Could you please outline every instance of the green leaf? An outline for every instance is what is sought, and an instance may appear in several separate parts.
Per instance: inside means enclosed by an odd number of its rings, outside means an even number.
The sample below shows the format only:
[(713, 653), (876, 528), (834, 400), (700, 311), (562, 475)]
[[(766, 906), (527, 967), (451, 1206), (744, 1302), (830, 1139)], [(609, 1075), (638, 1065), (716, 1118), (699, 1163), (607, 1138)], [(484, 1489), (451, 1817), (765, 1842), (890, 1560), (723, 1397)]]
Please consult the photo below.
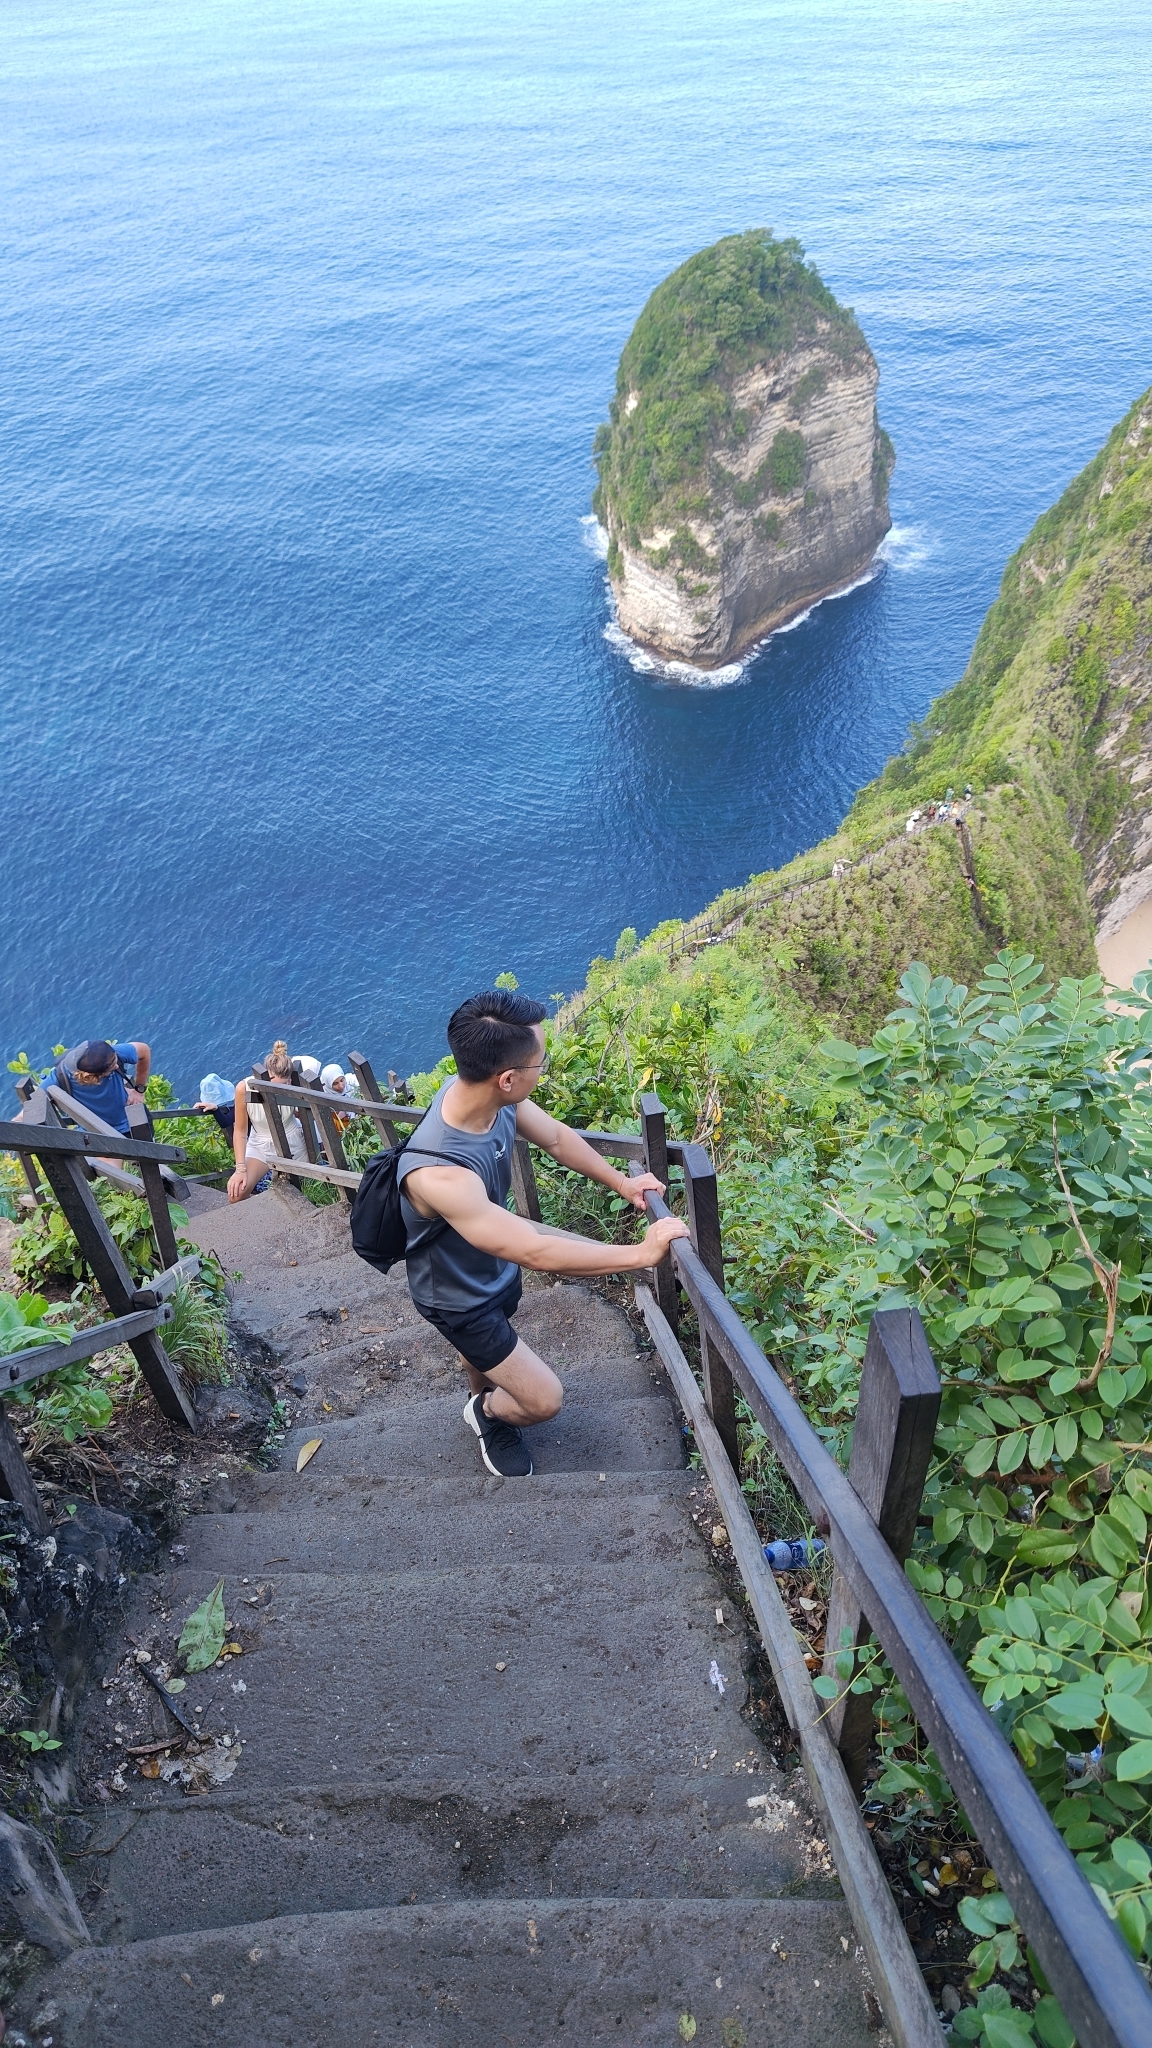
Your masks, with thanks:
[(1077, 1384), (1081, 1376), (1081, 1368), (1077, 1365), (1060, 1367), (1052, 1376), (1049, 1384), (1053, 1395), (1061, 1396), (1071, 1391)]
[(978, 1439), (971, 1447), (963, 1459), (963, 1469), (975, 1478), (981, 1476), (989, 1470), (996, 1456), (997, 1448), (996, 1437), (989, 1435)]
[(1141, 1956), (1148, 1923), (1146, 1911), (1140, 1899), (1131, 1896), (1120, 1904), (1117, 1911), (1117, 1919), (1133, 1954), (1137, 1957)]
[(1122, 1837), (1113, 1842), (1111, 1851), (1113, 1859), (1125, 1873), (1140, 1884), (1147, 1884), (1152, 1873), (1152, 1858), (1143, 1845), (1129, 1838)]
[(1049, 1280), (1063, 1292), (1077, 1292), (1085, 1290), (1092, 1284), (1093, 1276), (1088, 1268), (1072, 1262), (1062, 1262), (1050, 1268)]
[(1141, 1702), (1125, 1692), (1113, 1691), (1105, 1695), (1104, 1706), (1113, 1721), (1125, 1734), (1152, 1738), (1152, 1714)]
[(972, 1517), (969, 1527), (969, 1532), (972, 1543), (977, 1551), (985, 1553), (990, 1549), (994, 1536), (994, 1525), (986, 1514), (978, 1512)]
[(1126, 1387), (1123, 1375), (1114, 1365), (1108, 1365), (1102, 1371), (1096, 1384), (1101, 1399), (1107, 1407), (1114, 1409), (1122, 1404), (1126, 1395)]
[(1152, 1740), (1145, 1740), (1135, 1742), (1124, 1750), (1116, 1763), (1116, 1777), (1120, 1783), (1139, 1782), (1152, 1776)]
[(1014, 1471), (1023, 1463), (1027, 1445), (1027, 1434), (1020, 1430), (1012, 1433), (1005, 1438), (1000, 1445), (996, 1461), (998, 1469), (1003, 1475)]
[(1054, 1426), (1054, 1446), (1057, 1454), (1066, 1465), (1076, 1451), (1079, 1435), (1077, 1423), (1073, 1415), (1064, 1415), (1058, 1418)]
[(223, 1596), (224, 1582), (222, 1577), (205, 1601), (189, 1616), (179, 1637), (178, 1652), (186, 1671), (195, 1672), (209, 1668), (218, 1659), (226, 1638), (226, 1622)]
[(1075, 2036), (1054, 1997), (1050, 1993), (1040, 1999), (1033, 2013), (1033, 2021), (1038, 2035), (1045, 2048), (1076, 2048)]
[(812, 1688), (821, 1698), (834, 1699), (839, 1697), (840, 1687), (836, 1679), (827, 1675), (821, 1674), (812, 1679)]
[(1052, 1568), (1069, 1560), (1078, 1550), (1078, 1539), (1062, 1531), (1039, 1528), (1029, 1528), (1024, 1531), (1015, 1555), (1020, 1563), (1041, 1568)]
[(990, 2014), (984, 2018), (984, 2035), (989, 2048), (1035, 2048), (1033, 2032), (1029, 2021), (1022, 2013), (1018, 2015)]
[(1047, 1422), (1038, 1426), (1032, 1431), (1028, 1448), (1028, 1463), (1034, 1472), (1041, 1472), (1047, 1466), (1052, 1454), (1054, 1443), (1054, 1426)]
[(1023, 1342), (1034, 1349), (1064, 1342), (1064, 1327), (1054, 1316), (1042, 1316), (1033, 1319), (1026, 1326), (1023, 1332)]
[(678, 2031), (681, 2039), (685, 2042), (690, 2042), (695, 2038), (697, 2030), (697, 2023), (693, 2015), (688, 2012), (683, 2012), (679, 2018)]

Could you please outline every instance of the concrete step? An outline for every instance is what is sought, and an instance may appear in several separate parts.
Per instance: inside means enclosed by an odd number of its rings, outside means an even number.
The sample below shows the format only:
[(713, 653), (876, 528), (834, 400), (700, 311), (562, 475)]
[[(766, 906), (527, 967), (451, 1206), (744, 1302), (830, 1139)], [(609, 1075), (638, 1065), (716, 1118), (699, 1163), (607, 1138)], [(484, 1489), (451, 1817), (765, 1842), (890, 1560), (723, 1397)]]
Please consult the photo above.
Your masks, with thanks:
[(607, 1791), (536, 1774), (517, 1799), (501, 1788), (482, 1800), (470, 1774), (434, 1787), (307, 1786), (290, 1793), (256, 1795), (228, 1788), (181, 1804), (95, 1814), (72, 1824), (73, 1877), (95, 1939), (114, 1943), (283, 1915), (491, 1897), (702, 1897), (840, 1896), (810, 1818), (804, 1785), (763, 1770), (751, 1744), (744, 1771), (692, 1779), (639, 1775)]
[(666, 2048), (687, 2036), (682, 2016), (691, 2015), (699, 2048), (871, 2048), (866, 1980), (846, 1910), (841, 1903), (798, 1900), (558, 1901), (545, 1895), (532, 1900), (476, 1902), (291, 1917), (79, 1951), (37, 1986), (34, 2010), (53, 2009), (49, 2029), (55, 2048), (154, 2048), (159, 2040), (190, 2048), (375, 2048), (506, 2048), (562, 2048), (562, 2044), (610, 2041), (631, 2048)]
[[(294, 1469), (301, 1445), (316, 1435), (324, 1441), (314, 1461), (320, 1472), (467, 1474), (485, 1470), (476, 1436), (463, 1420), (464, 1392), (452, 1397), (406, 1401), (402, 1407), (363, 1412), (349, 1420), (327, 1418), (297, 1425), (286, 1438), (281, 1459), (282, 1469)], [(637, 1398), (566, 1402), (558, 1417), (525, 1432), (536, 1472), (675, 1470), (686, 1463), (682, 1433), (669, 1401), (660, 1394)]]
[[(542, 1772), (618, 1783), (633, 1770), (696, 1771), (715, 1753), (717, 1774), (729, 1769), (749, 1750), (749, 1735), (739, 1711), (745, 1696), (741, 1640), (717, 1617), (717, 1583), (703, 1564), (492, 1567), (483, 1559), (442, 1573), (272, 1574), (264, 1606), (260, 1587), (226, 1579), (228, 1621), (247, 1653), (188, 1679), (181, 1707), (211, 1732), (239, 1731), (243, 1785), (280, 1790), (321, 1781), (393, 1783), (471, 1769), (482, 1784), (519, 1783)], [(178, 1569), (151, 1590), (151, 1601), (171, 1619), (158, 1627), (142, 1588), (133, 1634), (170, 1657), (183, 1620), (211, 1589), (213, 1573)], [(152, 1718), (114, 1742), (116, 1708), (94, 1691), (85, 1708), (81, 1738), (86, 1782), (107, 1772), (124, 1746), (171, 1732), (160, 1703), (147, 1695)], [(713, 1660), (726, 1685), (722, 1696), (710, 1677)]]
[(279, 1564), (298, 1571), (449, 1570), (460, 1563), (482, 1559), (490, 1566), (667, 1563), (707, 1556), (707, 1531), (698, 1531), (685, 1510), (699, 1481), (689, 1470), (638, 1475), (613, 1473), (601, 1481), (596, 1472), (541, 1475), (527, 1485), (490, 1477), (421, 1479), (329, 1474), (319, 1456), (300, 1475), (290, 1472), (250, 1475), (219, 1489), (220, 1507), (188, 1518), (179, 1535), (188, 1567), (230, 1576), (258, 1574)]

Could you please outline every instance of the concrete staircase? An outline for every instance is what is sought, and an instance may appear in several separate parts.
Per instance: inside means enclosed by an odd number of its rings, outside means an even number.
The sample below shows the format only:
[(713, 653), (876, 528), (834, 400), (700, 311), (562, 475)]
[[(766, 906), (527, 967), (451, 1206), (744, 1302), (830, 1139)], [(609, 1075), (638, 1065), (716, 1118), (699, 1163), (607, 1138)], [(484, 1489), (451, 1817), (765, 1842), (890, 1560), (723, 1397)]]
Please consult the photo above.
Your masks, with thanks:
[[(237, 1322), (304, 1392), (276, 1472), (229, 1470), (208, 1479), (165, 1572), (139, 1586), (118, 1663), (148, 1649), (167, 1662), (183, 1620), (222, 1575), (236, 1657), (189, 1680), (180, 1705), (211, 1736), (223, 1783), (195, 1794), (123, 1766), (126, 1791), (80, 1816), (72, 1871), (95, 1941), (39, 1982), (22, 2023), (41, 2048), (202, 2048), (463, 2048), (601, 2041), (725, 2048), (864, 2048), (879, 2024), (852, 1928), (795, 1775), (785, 1778), (745, 1717), (744, 1634), (693, 1514), (711, 1526), (701, 1479), (685, 1468), (681, 1434), (653, 1355), (640, 1349), (626, 1316), (586, 1287), (534, 1285), (520, 1325), (567, 1383), (562, 1416), (532, 1433), (536, 1477), (513, 1483), (488, 1477), (462, 1417), (464, 1379), (443, 1341), (415, 1317), (400, 1274), (383, 1281), (349, 1254), (344, 1211), (311, 1209), (293, 1190), (277, 1190), (236, 1209), (205, 1207), (192, 1229), (237, 1271)], [(91, 1693), (79, 1758), (82, 1783), (106, 1773), (110, 1743), (137, 1745), (173, 1732), (158, 1698), (132, 1683)], [(297, 1447), (315, 1435), (323, 1447), (298, 1476)]]

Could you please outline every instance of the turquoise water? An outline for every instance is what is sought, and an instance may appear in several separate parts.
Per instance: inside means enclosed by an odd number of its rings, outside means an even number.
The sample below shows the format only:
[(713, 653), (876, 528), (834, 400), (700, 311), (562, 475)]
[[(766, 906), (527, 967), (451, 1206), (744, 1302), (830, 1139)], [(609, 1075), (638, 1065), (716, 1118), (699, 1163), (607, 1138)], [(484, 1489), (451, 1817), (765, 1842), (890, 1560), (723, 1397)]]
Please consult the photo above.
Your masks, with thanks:
[[(326, 1057), (355, 1045), (402, 1070), (438, 1056), (443, 1017), (460, 995), (507, 968), (541, 995), (572, 988), (623, 926), (683, 913), (820, 837), (964, 661), (1009, 552), (1152, 376), (1147, 80), (1152, 21), (1143, 5), (932, 0), (620, 5), (582, 0), (324, 0), (56, 5), (7, 0), (1, 86), (9, 289), (0, 325), (6, 484), (0, 501), (7, 804), (2, 1049), (32, 1053), (97, 1032), (151, 1038), (159, 1064), (185, 1087), (210, 1068), (237, 1073), (277, 1035)], [(603, 566), (588, 543), (589, 451), (626, 334), (651, 288), (683, 257), (724, 233), (759, 224), (799, 236), (836, 293), (855, 308), (881, 365), (881, 415), (898, 448), (888, 564), (874, 580), (770, 641), (727, 687), (684, 688), (638, 671), (610, 640)]]

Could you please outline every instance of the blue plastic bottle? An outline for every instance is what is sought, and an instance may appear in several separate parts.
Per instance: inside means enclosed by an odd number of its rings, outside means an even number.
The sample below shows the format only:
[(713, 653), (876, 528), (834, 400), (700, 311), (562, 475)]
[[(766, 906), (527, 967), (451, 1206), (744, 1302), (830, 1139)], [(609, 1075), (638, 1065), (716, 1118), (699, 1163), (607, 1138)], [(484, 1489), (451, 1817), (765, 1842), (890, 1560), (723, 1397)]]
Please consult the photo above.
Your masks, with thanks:
[(826, 1548), (822, 1538), (814, 1537), (810, 1539), (776, 1540), (764, 1546), (764, 1554), (774, 1572), (783, 1572), (809, 1566), (814, 1558)]

